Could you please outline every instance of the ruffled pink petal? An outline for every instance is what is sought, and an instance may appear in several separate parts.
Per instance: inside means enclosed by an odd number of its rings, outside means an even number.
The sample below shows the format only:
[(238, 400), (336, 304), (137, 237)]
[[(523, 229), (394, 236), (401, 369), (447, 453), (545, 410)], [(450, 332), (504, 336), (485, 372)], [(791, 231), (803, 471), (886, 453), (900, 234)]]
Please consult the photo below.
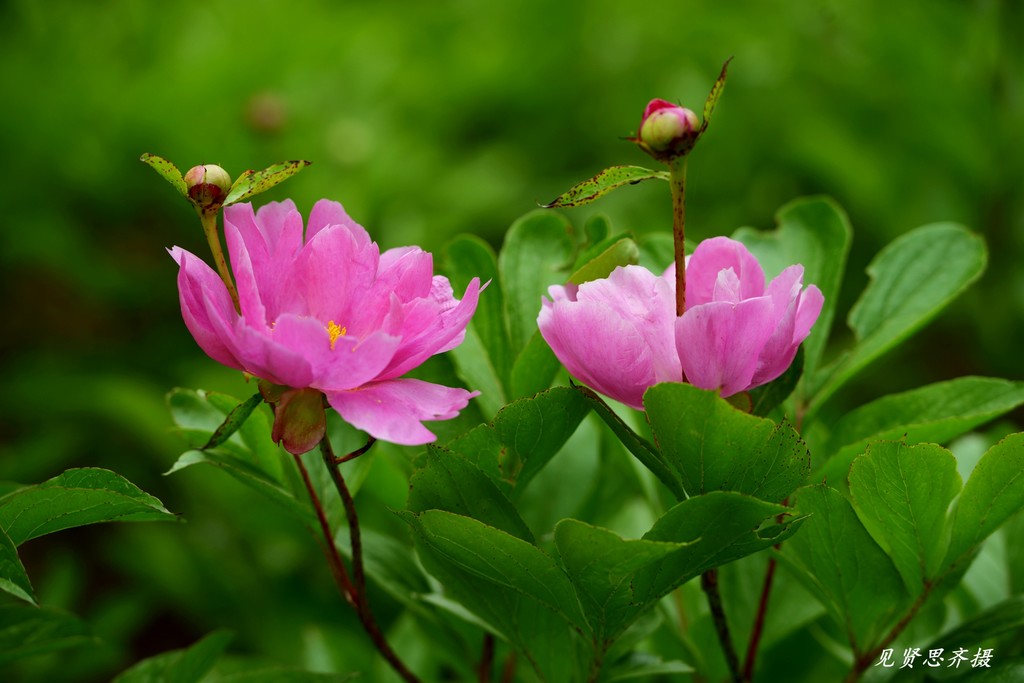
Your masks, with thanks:
[(676, 346), (685, 376), (691, 384), (704, 389), (720, 389), (723, 397), (748, 389), (757, 366), (761, 350), (774, 329), (772, 302), (770, 297), (765, 296), (746, 300), (736, 304), (725, 302), (714, 302), (689, 308), (676, 323)]
[(201, 349), (215, 360), (229, 367), (240, 370), (244, 369), (241, 361), (236, 357), (231, 330), (232, 321), (237, 317), (229, 294), (221, 278), (203, 261), (189, 252), (174, 246), (169, 253), (179, 265), (178, 283), (180, 303), (185, 324)]
[(552, 302), (545, 298), (537, 321), (540, 332), (559, 360), (571, 375), (600, 393), (640, 410), (644, 391), (657, 382), (651, 349), (635, 322), (622, 316), (605, 302), (557, 300)]
[(433, 281), (433, 255), (416, 247), (402, 247), (388, 250), (381, 254), (378, 269), (378, 286), (393, 292), (404, 302), (430, 295)]
[(313, 207), (310, 214), (306, 232), (305, 241), (309, 242), (323, 229), (330, 226), (344, 226), (354, 238), (358, 249), (366, 249), (373, 242), (366, 230), (349, 216), (340, 203), (324, 199), (318, 201)]
[(716, 237), (704, 241), (696, 249), (687, 263), (686, 274), (686, 302), (687, 308), (708, 303), (714, 300), (713, 295), (720, 271), (731, 268), (740, 282), (740, 299), (747, 299), (763, 296), (765, 289), (765, 276), (760, 264), (742, 243), (725, 237)]
[(413, 379), (397, 379), (373, 383), (352, 391), (326, 392), (329, 403), (348, 423), (378, 439), (404, 445), (421, 445), (435, 440), (436, 436), (423, 425), (423, 421), (452, 419), (468, 405), (468, 401), (480, 393), (453, 388)]
[(364, 244), (360, 236), (345, 226), (332, 226), (319, 232), (308, 241), (296, 259), (293, 287), (303, 295), (310, 317), (325, 321), (333, 321), (340, 326), (347, 327), (351, 317), (365, 315), (357, 311), (364, 305), (364, 294), (371, 289), (376, 274), (379, 256), (376, 244), (372, 243)]
[(314, 379), (313, 365), (301, 354), (276, 341), (274, 334), (269, 328), (249, 325), (243, 319), (234, 326), (234, 338), (236, 353), (243, 363), (246, 372), (276, 384), (298, 388), (310, 387)]
[(817, 320), (823, 307), (824, 299), (823, 294), (817, 286), (809, 285), (800, 295), (797, 308), (796, 322), (794, 328), (794, 342), (798, 345), (804, 341), (809, 335), (813, 326)]

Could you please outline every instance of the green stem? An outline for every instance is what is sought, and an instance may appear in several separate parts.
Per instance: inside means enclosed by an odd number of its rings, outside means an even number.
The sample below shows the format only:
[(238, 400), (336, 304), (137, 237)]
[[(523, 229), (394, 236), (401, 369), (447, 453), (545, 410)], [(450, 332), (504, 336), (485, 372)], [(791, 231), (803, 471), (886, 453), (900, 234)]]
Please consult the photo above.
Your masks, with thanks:
[(717, 569), (711, 569), (701, 575), (701, 586), (706, 595), (715, 626), (718, 639), (731, 675), (732, 681), (738, 683), (742, 682), (739, 660), (730, 633), (718, 585)]
[(670, 181), (673, 209), (673, 232), (676, 287), (676, 316), (682, 316), (685, 310), (685, 301), (686, 297), (685, 286), (685, 197), (686, 155), (672, 160), (669, 164), (670, 174)]
[(874, 648), (857, 657), (850, 672), (843, 683), (854, 683), (860, 679), (864, 673), (880, 655), (885, 648), (899, 636), (917, 614), (926, 601), (935, 585), (933, 582), (926, 582), (922, 592), (902, 617)]
[(217, 269), (225, 284), (234, 304), (236, 311), (240, 312), (239, 297), (231, 276), (221, 245), (217, 228), (217, 211), (208, 211), (196, 207)]

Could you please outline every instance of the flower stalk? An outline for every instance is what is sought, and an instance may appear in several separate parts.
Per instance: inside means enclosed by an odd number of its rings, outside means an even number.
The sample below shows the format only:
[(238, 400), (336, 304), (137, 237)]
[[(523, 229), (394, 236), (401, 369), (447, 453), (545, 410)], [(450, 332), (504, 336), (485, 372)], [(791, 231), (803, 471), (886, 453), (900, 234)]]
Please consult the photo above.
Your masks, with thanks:
[(227, 263), (220, 240), (217, 225), (217, 216), (219, 212), (219, 207), (211, 211), (196, 205), (196, 210), (199, 217), (218, 272), (226, 287), (234, 305), (236, 311), (240, 313), (240, 306), (238, 294), (231, 275), (231, 271)]
[(687, 156), (681, 156), (671, 161), (669, 165), (673, 213), (673, 232), (676, 294), (676, 316), (681, 317), (685, 311), (686, 305), (685, 259), (686, 255), (685, 242), (685, 189)]

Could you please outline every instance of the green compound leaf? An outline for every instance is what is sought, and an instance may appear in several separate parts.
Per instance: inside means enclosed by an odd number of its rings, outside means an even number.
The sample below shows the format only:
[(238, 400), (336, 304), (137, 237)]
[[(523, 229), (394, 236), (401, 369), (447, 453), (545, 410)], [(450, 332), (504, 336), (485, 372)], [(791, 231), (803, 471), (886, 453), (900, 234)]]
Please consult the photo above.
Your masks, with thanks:
[(186, 649), (168, 652), (146, 659), (132, 667), (114, 679), (113, 683), (199, 683), (210, 671), (227, 646), (232, 637), (230, 633), (219, 631), (210, 634)]
[(911, 595), (922, 594), (925, 583), (937, 577), (944, 559), (949, 538), (946, 517), (950, 502), (960, 491), (962, 484), (954, 456), (947, 450), (935, 444), (908, 445), (902, 442), (882, 441), (870, 445), (865, 453), (854, 461), (849, 474), (849, 481), (853, 507), (864, 526), (879, 545), (891, 558)]
[(293, 160), (275, 164), (260, 171), (246, 170), (236, 179), (222, 205), (227, 206), (252, 197), (266, 191), (310, 165), (312, 162), (301, 160)]
[(34, 593), (28, 576), (17, 552), (16, 547), (7, 534), (0, 530), (0, 589), (30, 603), (36, 604)]
[(96, 468), (70, 469), (41, 484), (20, 489), (0, 499), (0, 528), (5, 531), (15, 546), (37, 537), (70, 528), (91, 524), (116, 521), (175, 521), (177, 517), (165, 509), (161, 502), (114, 472)]
[(889, 626), (909, 605), (910, 597), (892, 561), (866, 530), (848, 501), (839, 492), (823, 485), (800, 488), (790, 500), (801, 513), (809, 515), (800, 532), (785, 544), (778, 556), (811, 593), (815, 595), (846, 634), (855, 654), (866, 652), (883, 636)]
[(542, 205), (543, 208), (570, 208), (588, 204), (618, 188), (652, 179), (669, 180), (669, 172), (652, 170), (637, 166), (627, 165), (621, 165), (607, 168), (588, 180), (582, 181), (557, 197), (552, 202)]
[(0, 666), (25, 657), (39, 655), (96, 642), (87, 624), (70, 614), (46, 608), (41, 608), (21, 603), (0, 605)]
[(983, 273), (987, 262), (987, 250), (982, 239), (959, 225), (947, 223), (924, 226), (902, 236), (883, 249), (867, 268), (871, 281), (851, 311), (848, 320), (857, 340), (856, 346), (831, 369), (831, 374), (814, 397), (807, 413), (812, 414), (845, 383), (873, 361), (918, 330), (957, 297)]
[(188, 198), (188, 191), (183, 176), (174, 164), (167, 160), (155, 155), (148, 153), (144, 153), (139, 160), (148, 165), (175, 188), (183, 197)]
[(644, 405), (662, 460), (668, 464), (691, 496), (719, 490), (735, 491), (771, 502), (779, 502), (805, 482), (810, 466), (810, 456), (798, 433), (786, 422), (780, 424), (739, 411), (714, 392), (679, 383), (662, 383), (648, 389), (644, 396)]
[(853, 459), (864, 451), (870, 441), (903, 439), (909, 443), (929, 442), (943, 444), (1024, 404), (1024, 383), (986, 377), (962, 377), (896, 394), (885, 396), (844, 415), (835, 425), (824, 447), (819, 449), (812, 445), (812, 451), (829, 458), (822, 471), (828, 480), (836, 484), (845, 480)]
[(975, 467), (964, 487), (956, 506), (949, 549), (945, 563), (952, 568), (968, 560), (979, 544), (1015, 513), (1024, 508), (1024, 432), (1008, 436), (988, 450)]

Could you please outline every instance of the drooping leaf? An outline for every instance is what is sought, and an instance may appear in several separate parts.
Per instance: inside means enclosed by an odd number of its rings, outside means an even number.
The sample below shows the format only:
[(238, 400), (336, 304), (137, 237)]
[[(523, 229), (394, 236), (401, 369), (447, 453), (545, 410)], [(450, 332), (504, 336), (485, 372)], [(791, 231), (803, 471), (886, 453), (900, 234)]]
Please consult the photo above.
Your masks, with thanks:
[(24, 657), (48, 653), (92, 643), (96, 640), (86, 623), (74, 616), (60, 611), (19, 603), (0, 605), (0, 664), (6, 664)]
[(621, 165), (607, 168), (591, 178), (577, 184), (542, 207), (547, 209), (554, 208), (569, 208), (581, 206), (590, 203), (616, 189), (628, 185), (652, 179), (668, 180), (669, 174), (664, 171), (657, 171), (637, 166), (627, 165)]
[(891, 557), (911, 596), (923, 593), (925, 583), (936, 578), (944, 558), (949, 536), (946, 519), (949, 504), (960, 491), (962, 484), (953, 454), (936, 444), (909, 445), (896, 441), (882, 441), (871, 444), (864, 455), (857, 458), (850, 469), (849, 482), (853, 506), (861, 522), (881, 548)]
[(36, 604), (35, 596), (28, 576), (17, 552), (16, 547), (7, 534), (0, 530), (0, 589), (25, 601)]
[(258, 392), (230, 410), (224, 421), (214, 432), (201, 450), (205, 450), (217, 447), (233, 435), (245, 422), (263, 399), (262, 395)]
[(159, 500), (143, 491), (116, 473), (98, 468), (70, 469), (41, 484), (20, 489), (0, 499), (0, 529), (5, 531), (15, 546), (42, 535), (83, 525), (116, 521), (175, 521), (177, 517), (165, 509)]
[(1007, 437), (988, 450), (975, 467), (958, 500), (953, 520), (952, 534), (946, 561), (947, 565), (954, 566), (967, 561), (978, 545), (1010, 517), (1024, 507), (1024, 433), (1017, 433)]
[(1015, 408), (1024, 403), (1024, 383), (985, 377), (963, 377), (885, 396), (844, 415), (835, 425), (825, 445), (820, 449), (811, 449), (829, 458), (825, 471), (829, 481), (843, 481), (853, 460), (872, 441), (904, 438), (909, 443), (929, 442), (943, 444)]
[(809, 456), (806, 446), (793, 428), (786, 423), (779, 424), (737, 410), (714, 392), (679, 383), (662, 383), (648, 389), (644, 396), (644, 405), (662, 458), (673, 470), (690, 496), (721, 490), (735, 491), (773, 502), (779, 502), (804, 482), (809, 470)]
[(535, 211), (517, 220), (508, 231), (498, 258), (500, 280), (505, 297), (512, 353), (517, 356), (537, 330), (536, 322), (541, 306), (541, 299), (551, 284), (564, 283), (567, 277), (573, 245), (569, 235), (571, 227), (565, 218), (554, 212)]
[(800, 488), (791, 498), (793, 506), (802, 513), (809, 515), (801, 530), (783, 546), (779, 555), (785, 565), (824, 606), (846, 635), (855, 653), (867, 652), (911, 601), (895, 565), (866, 530), (848, 501), (837, 491), (824, 485)]
[(234, 182), (223, 204), (227, 206), (245, 200), (266, 191), (310, 165), (312, 162), (301, 160), (292, 160), (276, 164), (259, 171), (248, 170), (243, 172)]
[(159, 654), (138, 663), (114, 679), (113, 683), (199, 683), (213, 667), (233, 636), (229, 632), (219, 631), (210, 634), (188, 648)]
[(951, 302), (982, 274), (988, 261), (984, 241), (958, 224), (941, 223), (921, 227), (897, 239), (880, 252), (867, 268), (871, 281), (851, 311), (848, 320), (857, 340), (855, 347), (830, 371), (830, 375), (815, 395), (809, 409), (811, 415), (845, 383), (873, 361), (915, 332)]
[(148, 165), (175, 188), (183, 197), (188, 198), (188, 191), (183, 176), (174, 164), (167, 160), (155, 155), (148, 153), (144, 153), (139, 160)]

